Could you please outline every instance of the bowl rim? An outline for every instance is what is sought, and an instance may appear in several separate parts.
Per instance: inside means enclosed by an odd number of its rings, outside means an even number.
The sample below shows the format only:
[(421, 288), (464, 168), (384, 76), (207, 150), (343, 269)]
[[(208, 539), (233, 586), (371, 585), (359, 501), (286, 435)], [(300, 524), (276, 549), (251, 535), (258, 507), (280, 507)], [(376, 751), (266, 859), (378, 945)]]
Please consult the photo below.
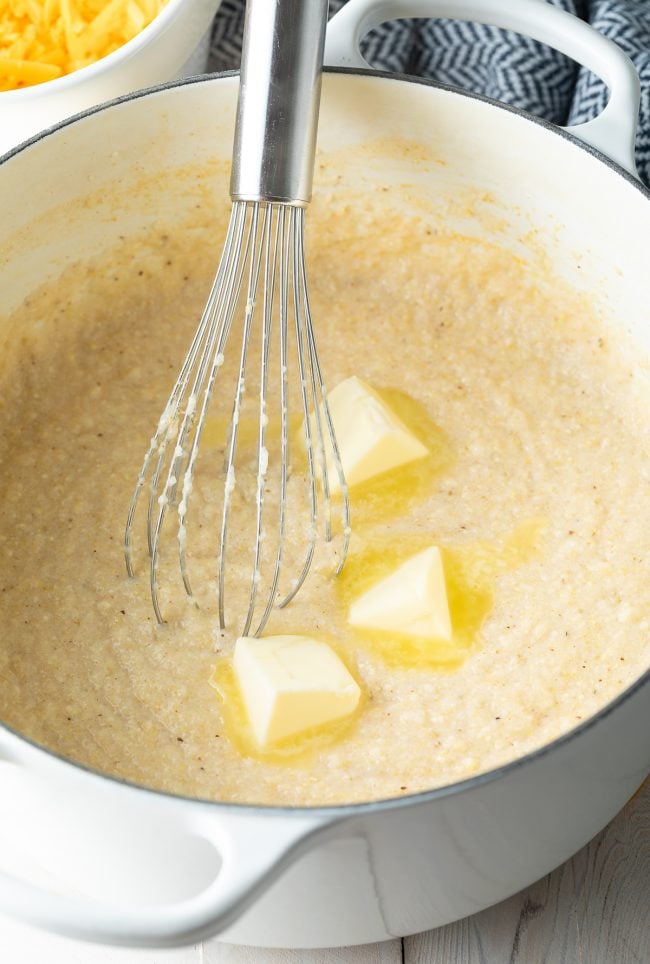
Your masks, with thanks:
[[(650, 697), (650, 668), (593, 714), (556, 738), (525, 754), (496, 767), (455, 782), (399, 796), (352, 803), (313, 806), (299, 805), (294, 806), (223, 801), (157, 789), (101, 771), (72, 759), (27, 736), (0, 720), (0, 728), (48, 757), (109, 784), (194, 806), (217, 808), (223, 812), (274, 817), (321, 817), (329, 821), (404, 808), (466, 793), (486, 784), (490, 784), (548, 756), (552, 752), (571, 743), (600, 724), (645, 688)], [(427, 87), (481, 102), (490, 107), (512, 113), (547, 130), (551, 134), (567, 140), (602, 163), (636, 189), (645, 200), (650, 201), (650, 189), (623, 167), (596, 148), (583, 142), (571, 132), (519, 108), (470, 91), (422, 78), (365, 68), (325, 66), (324, 73), (371, 78)], [(0, 166), (51, 135), (94, 114), (130, 101), (201, 83), (210, 84), (238, 78), (240, 72), (232, 70), (171, 81), (126, 94), (81, 112), (42, 131), (0, 157)], [(177, 5), (185, 0), (169, 0)]]
[[(164, 6), (145, 27), (129, 40), (110, 53), (81, 68), (48, 81), (6, 91), (0, 91), (0, 105), (4, 107), (18, 104), (22, 101), (35, 100), (46, 97), (51, 94), (61, 93), (109, 72), (123, 62), (133, 58), (157, 36), (166, 31), (173, 23), (183, 5), (193, 2), (193, 0), (167, 0)], [(215, 13), (222, 0), (216, 0)], [(111, 102), (107, 102), (99, 106), (105, 106)]]

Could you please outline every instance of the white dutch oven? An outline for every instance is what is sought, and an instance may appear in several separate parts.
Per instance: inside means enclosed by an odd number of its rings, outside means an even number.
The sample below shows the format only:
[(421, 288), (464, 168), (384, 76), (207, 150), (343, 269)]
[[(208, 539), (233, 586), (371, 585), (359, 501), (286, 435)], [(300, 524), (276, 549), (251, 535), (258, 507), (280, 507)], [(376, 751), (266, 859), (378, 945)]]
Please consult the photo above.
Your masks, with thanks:
[[(483, 909), (540, 878), (581, 847), (615, 815), (650, 770), (650, 672), (596, 716), (547, 747), (498, 770), (452, 786), (395, 800), (321, 810), (222, 805), (153, 792), (98, 775), (60, 758), (5, 728), (1, 730), (0, 861), (21, 871), (0, 875), (0, 909), (38, 925), (76, 937), (128, 945), (175, 945), (219, 933), (231, 943), (307, 947), (375, 941), (434, 927)], [(491, 196), (514, 246), (522, 230), (533, 224), (556, 270), (592, 291), (614, 332), (625, 327), (646, 357), (650, 341), (647, 252), (650, 235), (650, 194), (635, 180), (632, 150), (639, 91), (628, 58), (582, 23), (537, 0), (391, 0), (353, 0), (330, 24), (327, 61), (356, 68), (325, 75), (319, 147), (351, 158), (340, 170), (345, 183), (362, 187), (397, 180), (444, 199), (475, 185), (481, 196)], [(225, 75), (133, 96), (70, 122), (8, 155), (0, 166), (0, 290), (7, 309), (70, 262), (110, 244), (121, 233), (186, 212), (193, 188), (180, 174), (184, 165), (229, 156), (238, 79)], [(517, 29), (559, 48), (602, 76), (612, 89), (608, 107), (598, 120), (568, 133), (483, 99), (432, 85), (362, 72), (357, 40), (369, 26), (391, 17), (416, 15), (474, 19)], [(429, 165), (409, 159), (382, 161), (380, 143), (397, 138), (419, 143), (444, 163)], [(161, 178), (149, 191), (142, 185), (142, 173)], [(72, 202), (92, 195), (92, 204), (77, 210)], [(482, 230), (468, 215), (466, 230)], [(378, 144), (357, 156), (360, 144)]]

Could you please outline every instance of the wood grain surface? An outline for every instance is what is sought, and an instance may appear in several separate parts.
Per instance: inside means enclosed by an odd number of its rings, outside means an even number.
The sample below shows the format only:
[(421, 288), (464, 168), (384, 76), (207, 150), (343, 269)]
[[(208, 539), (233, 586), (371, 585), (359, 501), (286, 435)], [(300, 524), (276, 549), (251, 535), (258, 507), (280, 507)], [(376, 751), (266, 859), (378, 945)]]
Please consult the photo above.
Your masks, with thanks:
[(649, 780), (610, 825), (571, 860), (545, 878), (521, 893), (494, 907), (455, 924), (404, 940), (404, 960), (410, 964), (457, 964), (596, 964), (648, 964), (650, 960), (650, 784)]
[(602, 834), (558, 870), (511, 899), (463, 921), (407, 939), (360, 947), (313, 951), (268, 950), (224, 945), (214, 940), (192, 947), (171, 951), (137, 951), (89, 946), (48, 935), (0, 917), (0, 964), (650, 964), (650, 780)]

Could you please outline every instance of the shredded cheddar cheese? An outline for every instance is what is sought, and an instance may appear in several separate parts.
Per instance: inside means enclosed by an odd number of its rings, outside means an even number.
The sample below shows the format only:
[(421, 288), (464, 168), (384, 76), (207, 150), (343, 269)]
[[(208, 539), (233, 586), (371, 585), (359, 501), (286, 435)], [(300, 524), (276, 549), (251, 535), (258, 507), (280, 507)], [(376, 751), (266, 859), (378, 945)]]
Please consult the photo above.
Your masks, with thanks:
[(48, 81), (86, 66), (104, 57), (130, 40), (152, 21), (165, 4), (166, 0), (0, 0), (0, 91), (12, 90)]

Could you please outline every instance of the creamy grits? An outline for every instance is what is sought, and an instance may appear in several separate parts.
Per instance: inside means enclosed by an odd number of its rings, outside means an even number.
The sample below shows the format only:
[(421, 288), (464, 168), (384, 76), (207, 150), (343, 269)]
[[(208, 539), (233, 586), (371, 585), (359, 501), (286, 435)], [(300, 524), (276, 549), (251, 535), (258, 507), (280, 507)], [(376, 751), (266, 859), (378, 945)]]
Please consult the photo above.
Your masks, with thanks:
[[(427, 217), (398, 215), (388, 196), (354, 217), (355, 200), (334, 207), (316, 199), (307, 217), (310, 290), (322, 365), (330, 386), (355, 374), (385, 394), (418, 429), (432, 453), (421, 470), (396, 476), (389, 493), (354, 493), (351, 558), (337, 581), (326, 560), (318, 564), (292, 605), (273, 614), (266, 632), (303, 634), (331, 641), (352, 669), (364, 692), (362, 708), (339, 733), (286, 758), (262, 757), (238, 737), (236, 721), (210, 681), (233, 650), (233, 632), (215, 633), (215, 607), (186, 604), (171, 562), (161, 572), (168, 623), (157, 627), (149, 598), (142, 526), (138, 531), (138, 579), (125, 576), (122, 541), (126, 512), (141, 460), (201, 312), (226, 222), (181, 225), (128, 241), (99, 261), (69, 269), (56, 284), (34, 292), (9, 321), (21, 337), (0, 375), (0, 547), (1, 561), (0, 717), (18, 731), (85, 765), (152, 787), (204, 798), (274, 804), (319, 805), (393, 797), (448, 784), (511, 761), (572, 729), (639, 677), (649, 666), (650, 430), (647, 390), (589, 305), (502, 248), (450, 233)], [(457, 594), (452, 604), (459, 645), (454, 651), (422, 651), (402, 639), (374, 638), (349, 628), (345, 614), (356, 592), (404, 558), (431, 543), (442, 547)], [(209, 596), (214, 587), (217, 533), (212, 524), (209, 483), (198, 479), (194, 498), (207, 509), (192, 562), (192, 581)], [(232, 506), (235, 541), (252, 504), (241, 491)], [(220, 457), (224, 442), (215, 421), (204, 444)]]

